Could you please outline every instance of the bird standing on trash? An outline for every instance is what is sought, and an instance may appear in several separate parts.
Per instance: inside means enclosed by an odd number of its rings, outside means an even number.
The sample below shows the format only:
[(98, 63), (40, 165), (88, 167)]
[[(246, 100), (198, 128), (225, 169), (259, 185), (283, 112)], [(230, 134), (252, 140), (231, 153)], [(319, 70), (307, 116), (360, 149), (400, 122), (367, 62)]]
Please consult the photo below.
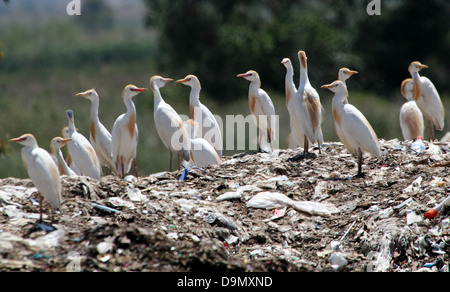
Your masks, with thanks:
[(254, 118), (259, 131), (259, 149), (261, 150), (262, 141), (270, 143), (271, 151), (273, 151), (273, 144), (276, 138), (276, 129), (275, 124), (276, 118), (275, 109), (272, 101), (266, 91), (261, 88), (261, 83), (259, 75), (256, 71), (250, 70), (245, 73), (239, 74), (236, 77), (241, 77), (249, 81), (250, 81), (248, 97), (248, 100), (250, 111)]
[(188, 75), (183, 79), (177, 80), (176, 83), (181, 83), (191, 87), (189, 102), (189, 106), (191, 117), (199, 126), (198, 133), (198, 137), (202, 138), (209, 142), (214, 148), (219, 156), (222, 157), (223, 149), (223, 139), (221, 131), (220, 126), (216, 119), (209, 109), (205, 105), (200, 102), (200, 97), (201, 85), (199, 79), (194, 75)]
[(286, 67), (285, 83), (285, 87), (286, 105), (289, 113), (290, 119), (290, 124), (291, 132), (288, 137), (288, 145), (290, 149), (295, 149), (300, 146), (304, 145), (304, 133), (301, 132), (299, 125), (300, 121), (296, 118), (295, 113), (293, 110), (295, 97), (296, 97), (297, 89), (293, 80), (294, 72), (291, 60), (288, 58), (284, 58), (281, 63)]
[(134, 168), (136, 177), (138, 177), (137, 164), (136, 160), (138, 139), (138, 127), (136, 123), (136, 109), (134, 104), (132, 98), (141, 92), (146, 91), (146, 88), (140, 88), (134, 85), (127, 85), (124, 89), (122, 95), (123, 101), (127, 109), (126, 113), (120, 115), (116, 120), (113, 126), (112, 133), (112, 147), (113, 161), (117, 172), (121, 174), (123, 179), (125, 174), (129, 172), (131, 168), (131, 165), (134, 161)]
[(56, 137), (51, 140), (50, 148), (53, 154), (51, 154), (53, 159), (57, 165), (60, 175), (74, 176), (78, 175), (70, 168), (69, 167), (64, 159), (61, 149), (61, 148), (73, 139), (69, 139), (71, 138), (66, 139), (60, 137)]
[(68, 122), (69, 136), (70, 140), (67, 144), (70, 155), (76, 167), (80, 172), (83, 175), (89, 176), (98, 180), (101, 176), (101, 166), (95, 151), (89, 141), (80, 133), (76, 130), (74, 118), (74, 114), (72, 110), (67, 110), (66, 113), (69, 123)]
[(307, 65), (307, 58), (305, 52), (301, 50), (298, 52), (298, 56), (300, 63), (300, 84), (296, 94), (296, 102), (294, 110), (300, 121), (299, 124), (305, 136), (304, 143), (304, 154), (309, 154), (309, 142), (318, 144), (320, 154), (320, 147), (323, 142), (323, 136), (321, 128), (323, 108), (321, 104), (319, 94), (312, 86), (309, 80)]
[(166, 148), (169, 150), (170, 156), (170, 164), (169, 168), (172, 172), (172, 152), (176, 152), (178, 159), (178, 166), (180, 169), (180, 157), (189, 162), (189, 139), (188, 134), (183, 126), (183, 121), (176, 111), (167, 103), (163, 99), (160, 92), (160, 88), (164, 87), (169, 82), (174, 80), (169, 78), (164, 78), (160, 76), (153, 76), (150, 80), (150, 87), (154, 94), (154, 118), (155, 124), (158, 134)]
[(413, 79), (413, 98), (416, 102), (419, 108), (428, 121), (428, 126), (429, 138), (430, 140), (434, 139), (434, 128), (440, 131), (442, 131), (444, 127), (444, 114), (445, 116), (444, 108), (437, 89), (429, 78), (419, 75), (420, 70), (429, 67), (417, 61), (415, 61), (410, 64), (408, 69)]
[(100, 121), (98, 116), (99, 108), (99, 96), (96, 90), (92, 89), (76, 94), (76, 96), (80, 96), (85, 98), (91, 101), (90, 118), (90, 135), (89, 140), (91, 144), (95, 150), (101, 165), (106, 167), (115, 172), (114, 164), (112, 158), (112, 139), (111, 134), (106, 128)]
[(17, 138), (11, 139), (10, 142), (15, 142), (25, 146), (22, 150), (22, 159), (30, 177), (33, 183), (38, 190), (41, 197), (40, 206), (40, 222), (42, 222), (42, 198), (45, 198), (52, 208), (56, 209), (60, 207), (62, 202), (61, 194), (62, 188), (58, 168), (51, 156), (47, 151), (39, 147), (35, 137), (31, 134), (25, 134)]
[(399, 119), (400, 124), (402, 133), (404, 140), (413, 140), (420, 136), (423, 137), (424, 127), (423, 115), (413, 98), (413, 79), (409, 78), (403, 81), (401, 85), (401, 94), (405, 97), (407, 101), (402, 106), (400, 110)]
[(350, 104), (345, 102), (346, 98), (348, 94), (346, 86), (342, 81), (337, 80), (330, 84), (324, 85), (321, 88), (326, 88), (335, 93), (332, 103), (332, 107), (335, 129), (340, 140), (352, 155), (358, 158), (358, 177), (363, 176), (362, 171), (363, 151), (369, 153), (373, 156), (378, 158), (381, 157), (381, 153), (377, 137), (374, 131), (369, 123), (362, 113), (357, 108)]

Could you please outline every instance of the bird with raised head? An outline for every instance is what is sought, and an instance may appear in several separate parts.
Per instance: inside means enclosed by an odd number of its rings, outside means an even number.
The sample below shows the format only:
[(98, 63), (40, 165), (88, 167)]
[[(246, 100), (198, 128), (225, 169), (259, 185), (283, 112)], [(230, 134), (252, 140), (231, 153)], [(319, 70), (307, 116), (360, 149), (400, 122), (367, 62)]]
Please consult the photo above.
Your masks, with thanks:
[(330, 84), (321, 86), (335, 93), (332, 102), (332, 109), (336, 133), (341, 141), (349, 152), (358, 159), (358, 177), (363, 176), (362, 170), (363, 156), (363, 152), (367, 152), (373, 156), (378, 158), (381, 157), (381, 152), (377, 136), (370, 124), (363, 114), (354, 106), (344, 101), (348, 98), (348, 93), (346, 85), (342, 81), (338, 80)]
[(195, 121), (198, 125), (197, 137), (203, 138), (211, 144), (214, 148), (219, 156), (222, 157), (223, 151), (223, 141), (222, 132), (219, 124), (217, 120), (210, 110), (202, 103), (200, 101), (200, 97), (201, 85), (199, 80), (197, 76), (193, 75), (189, 75), (184, 78), (177, 80), (176, 83), (180, 83), (191, 87), (189, 102), (189, 106), (191, 118)]
[(122, 98), (127, 110), (126, 112), (118, 117), (114, 123), (111, 134), (112, 136), (112, 151), (114, 166), (118, 173), (124, 178), (125, 174), (130, 171), (132, 163), (134, 162), (134, 168), (136, 177), (138, 177), (137, 163), (136, 160), (138, 140), (138, 127), (136, 123), (136, 109), (132, 98), (142, 92), (148, 90), (145, 88), (140, 88), (134, 85), (127, 85), (122, 92)]
[(277, 137), (276, 124), (276, 118), (275, 108), (271, 99), (265, 90), (261, 88), (261, 82), (259, 74), (255, 70), (250, 70), (245, 73), (239, 74), (236, 77), (242, 77), (250, 82), (248, 94), (248, 98), (249, 108), (252, 115), (253, 116), (259, 132), (258, 138), (259, 146), (260, 152), (263, 144), (269, 143), (272, 153), (274, 149), (273, 145)]
[(429, 78), (419, 75), (419, 71), (429, 67), (417, 61), (411, 62), (408, 68), (413, 80), (413, 99), (416, 101), (417, 105), (424, 115), (428, 122), (428, 131), (430, 140), (434, 140), (434, 129), (442, 131), (444, 127), (444, 121), (445, 111), (439, 94), (435, 86)]
[(80, 96), (85, 98), (91, 101), (90, 116), (90, 133), (89, 140), (91, 144), (94, 148), (100, 162), (102, 166), (109, 168), (112, 172), (116, 172), (112, 158), (112, 138), (111, 134), (101, 122), (98, 115), (99, 109), (99, 105), (100, 101), (98, 93), (95, 89), (91, 89), (84, 92), (77, 93), (76, 96)]
[(170, 158), (169, 161), (169, 168), (172, 172), (172, 153), (175, 152), (178, 158), (178, 168), (180, 169), (181, 164), (180, 159), (182, 158), (187, 161), (189, 161), (189, 139), (188, 134), (183, 126), (183, 122), (181, 118), (171, 105), (164, 101), (161, 94), (160, 89), (169, 82), (174, 80), (170, 78), (164, 78), (160, 76), (152, 76), (150, 80), (150, 87), (154, 94), (154, 118), (155, 124), (158, 134), (164, 145), (169, 151)]
[(56, 209), (60, 207), (62, 203), (61, 191), (62, 191), (60, 175), (56, 164), (49, 153), (44, 149), (39, 147), (34, 135), (30, 134), (25, 134), (17, 138), (11, 139), (10, 142), (18, 143), (24, 146), (21, 152), (22, 159), (29, 176), (35, 186), (38, 190), (41, 197), (40, 206), (40, 217), (39, 221), (42, 222), (42, 204), (43, 206), (42, 198), (45, 198), (52, 208)]
[(316, 142), (319, 148), (319, 153), (321, 152), (320, 148), (323, 141), (323, 136), (321, 127), (322, 121), (322, 116), (323, 108), (321, 103), (319, 94), (311, 84), (309, 80), (306, 53), (302, 50), (298, 52), (298, 56), (300, 63), (300, 76), (299, 87), (296, 94), (294, 111), (300, 120), (299, 124), (305, 136), (304, 143), (304, 154), (309, 154), (309, 141), (314, 144)]

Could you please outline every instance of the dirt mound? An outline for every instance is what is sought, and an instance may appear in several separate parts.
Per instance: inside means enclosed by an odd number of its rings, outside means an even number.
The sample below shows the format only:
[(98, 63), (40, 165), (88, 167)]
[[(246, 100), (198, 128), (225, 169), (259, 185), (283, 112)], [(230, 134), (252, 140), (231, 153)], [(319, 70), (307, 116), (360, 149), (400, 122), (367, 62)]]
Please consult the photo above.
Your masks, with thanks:
[[(424, 218), (424, 213), (450, 195), (449, 181), (450, 148), (448, 143), (427, 144), (427, 151), (418, 154), (410, 151), (410, 142), (381, 141), (383, 156), (378, 160), (366, 157), (363, 169), (365, 177), (356, 179), (356, 161), (339, 142), (323, 144), (322, 153), (305, 157), (300, 155), (302, 150), (282, 150), (274, 155), (263, 153), (244, 153), (224, 158), (223, 165), (199, 169), (191, 169), (187, 174), (183, 171), (158, 173), (136, 180), (130, 176), (126, 181), (109, 175), (97, 180), (84, 177), (63, 177), (64, 204), (52, 214), (54, 231), (33, 230), (39, 215), (39, 198), (30, 180), (9, 178), (0, 180), (0, 271), (236, 271), (385, 271), (448, 270), (449, 219), (446, 207), (433, 219)], [(46, 203), (45, 214), (51, 214)], [(44, 222), (51, 222), (47, 215)]]

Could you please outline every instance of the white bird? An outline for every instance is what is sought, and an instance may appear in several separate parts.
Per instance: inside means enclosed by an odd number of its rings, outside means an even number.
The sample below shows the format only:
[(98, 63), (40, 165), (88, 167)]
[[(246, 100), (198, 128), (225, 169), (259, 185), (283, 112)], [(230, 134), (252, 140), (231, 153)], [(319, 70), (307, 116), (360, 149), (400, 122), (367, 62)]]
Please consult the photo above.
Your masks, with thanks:
[(191, 87), (191, 89), (189, 101), (189, 105), (191, 117), (199, 126), (198, 133), (197, 131), (198, 137), (202, 138), (209, 142), (214, 148), (219, 156), (222, 157), (223, 149), (223, 139), (220, 126), (215, 117), (211, 112), (205, 105), (200, 102), (200, 97), (201, 85), (199, 79), (194, 75), (189, 75), (182, 79), (175, 81)]
[(239, 74), (236, 77), (241, 77), (249, 81), (250, 81), (248, 97), (248, 100), (250, 111), (253, 116), (259, 131), (259, 143), (260, 151), (264, 136), (267, 140), (270, 145), (272, 151), (274, 150), (273, 144), (277, 136), (276, 129), (276, 115), (273, 103), (269, 96), (261, 87), (261, 83), (259, 75), (256, 71), (250, 70), (245, 73)]
[(285, 87), (286, 105), (289, 113), (290, 119), (290, 124), (291, 132), (288, 137), (288, 145), (290, 149), (295, 149), (300, 146), (304, 145), (304, 133), (301, 132), (301, 128), (299, 126), (300, 121), (296, 118), (295, 113), (293, 109), (295, 103), (294, 101), (297, 93), (297, 89), (293, 80), (294, 72), (292, 63), (289, 58), (284, 58), (281, 63), (286, 67), (285, 83)]
[(183, 121), (176, 111), (167, 103), (163, 99), (160, 92), (160, 88), (164, 87), (169, 82), (174, 80), (170, 78), (164, 78), (160, 76), (153, 76), (150, 80), (150, 87), (154, 94), (154, 119), (157, 132), (166, 148), (169, 150), (170, 156), (170, 171), (172, 171), (172, 152), (176, 152), (178, 159), (178, 165), (180, 169), (180, 157), (189, 162), (189, 139), (188, 134), (183, 126)]
[(74, 118), (74, 114), (72, 110), (67, 110), (66, 113), (68, 120), (69, 138), (72, 140), (67, 143), (68, 151), (75, 165), (82, 175), (89, 176), (96, 179), (99, 179), (101, 175), (101, 167), (98, 158), (94, 149), (87, 139), (80, 133), (76, 130)]
[(127, 111), (116, 119), (111, 133), (112, 135), (112, 143), (113, 147), (112, 151), (114, 164), (117, 171), (124, 177), (125, 173), (129, 173), (133, 160), (136, 177), (138, 176), (137, 165), (136, 161), (138, 138), (138, 128), (136, 122), (136, 108), (131, 98), (148, 89), (136, 87), (135, 85), (127, 85), (124, 89), (122, 95), (123, 101), (126, 107)]
[(106, 167), (110, 169), (111, 171), (116, 172), (112, 158), (112, 137), (110, 132), (106, 128), (100, 121), (98, 116), (99, 108), (99, 96), (95, 89), (91, 89), (84, 92), (78, 93), (77, 92), (76, 96), (80, 96), (85, 98), (91, 101), (90, 118), (90, 135), (89, 140), (91, 144), (95, 150), (101, 165)]
[(20, 137), (12, 139), (9, 142), (15, 142), (25, 146), (21, 153), (24, 164), (33, 183), (38, 190), (41, 196), (40, 209), (40, 221), (42, 221), (42, 197), (45, 198), (52, 208), (56, 209), (60, 207), (62, 203), (61, 191), (62, 191), (60, 176), (57, 165), (56, 165), (51, 156), (47, 151), (39, 147), (35, 137), (31, 134), (25, 134)]
[(355, 107), (349, 103), (345, 103), (348, 93), (346, 85), (342, 81), (338, 80), (330, 84), (324, 85), (321, 88), (326, 88), (335, 93), (332, 103), (332, 107), (335, 129), (340, 140), (352, 155), (358, 158), (358, 176), (362, 177), (362, 167), (363, 151), (369, 153), (373, 156), (378, 158), (381, 157), (381, 153), (377, 137), (372, 127), (362, 113)]
[(69, 167), (64, 159), (61, 149), (65, 145), (73, 139), (69, 139), (71, 138), (65, 139), (60, 137), (56, 137), (52, 139), (50, 146), (51, 152), (52, 157), (56, 164), (57, 164), (60, 175), (74, 176), (78, 175)]
[(404, 140), (413, 140), (420, 136), (423, 137), (424, 127), (424, 122), (422, 113), (413, 98), (413, 79), (409, 78), (403, 81), (401, 85), (401, 94), (405, 97), (407, 101), (403, 104), (400, 110), (399, 119), (400, 125)]
[[(80, 176), (81, 174), (81, 172), (76, 168), (75, 164), (74, 164), (69, 152), (67, 150), (66, 157), (66, 162), (69, 168), (73, 170), (76, 174), (76, 175)], [(64, 139), (68, 139), (69, 137), (69, 130), (68, 126), (64, 126), (62, 130), (62, 136)]]
[(442, 131), (444, 127), (444, 116), (445, 114), (443, 105), (438, 92), (435, 86), (430, 79), (419, 75), (420, 70), (429, 67), (417, 61), (413, 61), (410, 65), (408, 69), (412, 77), (414, 85), (413, 88), (413, 99), (416, 101), (417, 105), (424, 115), (428, 122), (428, 128), (430, 140), (434, 139), (434, 126), (437, 130)]
[(294, 108), (295, 113), (300, 120), (299, 124), (305, 134), (304, 145), (304, 154), (309, 153), (309, 140), (312, 144), (317, 143), (319, 148), (319, 153), (321, 152), (320, 147), (323, 142), (323, 136), (321, 128), (322, 118), (322, 112), (323, 110), (318, 92), (311, 85), (309, 80), (307, 68), (307, 58), (304, 51), (299, 51), (298, 56), (300, 63), (300, 84), (296, 94), (296, 105)]
[(183, 122), (183, 128), (185, 128), (190, 138), (190, 145), (189, 156), (190, 160), (186, 167), (188, 168), (194, 165), (201, 168), (206, 167), (210, 165), (221, 165), (221, 159), (215, 150), (209, 142), (202, 138), (197, 137), (198, 124), (191, 119)]
[[(350, 78), (352, 75), (357, 74), (358, 74), (358, 72), (353, 70), (347, 69), (349, 68), (343, 67), (345, 68), (341, 68), (338, 73), (338, 80), (342, 81), (345, 85), (346, 84), (346, 80)], [(345, 102), (348, 103), (348, 101), (346, 98)]]

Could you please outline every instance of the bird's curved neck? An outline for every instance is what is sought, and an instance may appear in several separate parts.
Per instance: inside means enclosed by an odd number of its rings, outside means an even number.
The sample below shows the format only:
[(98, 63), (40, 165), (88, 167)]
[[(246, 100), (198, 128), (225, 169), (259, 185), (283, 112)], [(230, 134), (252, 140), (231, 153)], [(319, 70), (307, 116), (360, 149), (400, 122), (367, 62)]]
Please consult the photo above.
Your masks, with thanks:
[(200, 104), (200, 100), (199, 102), (201, 87), (199, 86), (193, 86), (191, 87), (190, 96), (190, 105), (193, 106), (198, 106)]
[(251, 81), (250, 84), (249, 89), (249, 93), (255, 93), (259, 90), (261, 86), (261, 82), (258, 80), (254, 80), (256, 81)]
[(309, 83), (308, 71), (307, 70), (307, 65), (303, 66), (304, 65), (301, 65), (300, 70), (300, 75), (299, 86), (302, 87), (306, 84)]
[(154, 94), (154, 109), (156, 109), (162, 100), (163, 101), (164, 101), (160, 92), (160, 89), (156, 86), (155, 85), (152, 89)]
[(295, 86), (293, 79), (294, 73), (292, 65), (288, 66), (285, 78), (285, 89), (287, 96), (288, 94), (287, 98), (290, 99), (290, 97), (294, 94), (295, 94), (296, 89)]
[(348, 92), (346, 88), (345, 90), (339, 91), (341, 92), (336, 92), (333, 98), (333, 106), (338, 106), (342, 105), (342, 106), (348, 103), (347, 101), (348, 97)]
[(98, 99), (95, 99), (91, 100), (90, 116), (91, 120), (98, 120), (99, 105), (99, 101)]
[(70, 120), (68, 125), (69, 133), (70, 136), (74, 133), (76, 132), (75, 122), (72, 120)]
[(124, 97), (124, 102), (126, 106), (127, 110), (127, 115), (132, 115), (136, 114), (136, 109), (131, 97)]

